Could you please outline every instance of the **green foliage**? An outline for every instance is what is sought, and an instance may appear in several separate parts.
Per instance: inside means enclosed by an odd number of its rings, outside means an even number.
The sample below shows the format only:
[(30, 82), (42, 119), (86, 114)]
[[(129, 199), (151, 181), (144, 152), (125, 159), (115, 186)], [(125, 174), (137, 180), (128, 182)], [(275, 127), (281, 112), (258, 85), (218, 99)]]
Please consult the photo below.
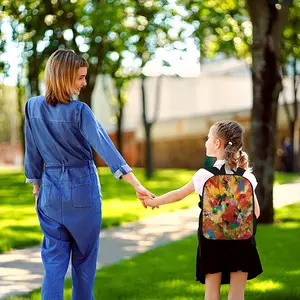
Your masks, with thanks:
[(300, 49), (299, 44), (300, 36), (299, 31), (300, 33), (300, 0), (294, 0), (289, 12), (289, 16), (287, 26), (286, 24), (285, 29), (283, 35), (283, 43), (284, 41), (283, 54), (284, 62), (286, 63), (290, 60), (297, 59), (295, 60), (300, 59)]
[[(78, 53), (83, 55), (89, 61), (88, 86), (92, 91), (98, 73), (110, 73), (115, 78), (127, 72), (127, 76), (133, 73), (140, 72), (140, 67), (144, 65), (153, 54), (157, 46), (167, 45), (167, 31), (163, 28), (170, 28), (165, 19), (172, 17), (165, 8), (167, 2), (163, 1), (113, 0), (96, 1), (84, 0), (48, 1), (34, 0), (17, 0), (15, 1), (4, 1), (6, 15), (10, 18), (14, 33), (14, 40), (24, 47), (23, 56), (24, 64), (28, 66), (28, 78), (33, 92), (38, 93), (38, 83), (33, 84), (41, 74), (41, 70), (50, 54), (60, 47), (73, 49)], [(127, 68), (126, 72), (121, 68), (125, 55), (131, 53), (134, 59), (137, 63), (136, 69)], [(29, 80), (34, 76), (34, 81)]]
[(224, 1), (220, 0), (206, 0), (202, 1), (188, 0), (183, 0), (179, 2), (187, 9), (188, 13), (185, 19), (186, 22), (195, 25), (195, 30), (193, 35), (196, 39), (200, 52), (202, 58), (212, 58), (218, 53), (224, 53), (227, 57), (234, 56), (238, 58), (243, 58), (250, 62), (250, 57), (251, 53), (249, 47), (252, 43), (252, 26), (245, 5), (245, 1), (241, 0), (236, 1), (232, 0), (228, 0)]
[[(202, 1), (188, 0), (179, 0), (180, 4), (185, 7), (188, 12), (184, 19), (189, 24), (193, 24), (195, 28), (192, 36), (196, 38), (196, 42), (199, 48), (202, 58), (213, 58), (217, 53), (222, 53), (229, 57), (234, 56), (238, 58), (246, 59), (248, 63), (252, 63), (251, 52), (251, 46), (253, 41), (252, 32), (252, 25), (250, 20), (246, 3), (244, 0), (206, 0)], [(300, 19), (300, 0), (293, 0), (289, 14), (289, 18), (284, 30), (283, 49), (282, 53), (284, 64), (293, 57), (300, 57), (299, 43)], [(281, 4), (286, 6), (286, 3)]]

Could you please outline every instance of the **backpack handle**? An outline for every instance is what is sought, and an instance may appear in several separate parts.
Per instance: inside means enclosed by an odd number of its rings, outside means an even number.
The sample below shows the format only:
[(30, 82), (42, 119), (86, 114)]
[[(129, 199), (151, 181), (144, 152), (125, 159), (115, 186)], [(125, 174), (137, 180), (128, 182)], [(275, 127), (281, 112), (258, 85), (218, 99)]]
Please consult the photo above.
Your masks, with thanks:
[[(216, 167), (211, 167), (205, 168), (206, 170), (210, 172), (216, 176), (217, 175), (226, 175), (225, 165), (224, 163), (220, 169), (219, 169)], [(231, 170), (235, 176), (236, 175), (243, 176), (243, 175), (245, 171), (245, 169), (238, 167), (237, 170), (235, 170), (231, 169)]]

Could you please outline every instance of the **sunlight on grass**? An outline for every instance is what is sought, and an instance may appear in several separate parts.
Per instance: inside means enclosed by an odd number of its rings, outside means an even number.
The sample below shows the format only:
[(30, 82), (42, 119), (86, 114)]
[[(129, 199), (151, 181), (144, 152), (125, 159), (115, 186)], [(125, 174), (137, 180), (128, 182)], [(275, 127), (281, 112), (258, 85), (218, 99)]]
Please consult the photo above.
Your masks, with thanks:
[(284, 285), (278, 282), (277, 282), (270, 280), (264, 280), (266, 281), (261, 281), (253, 283), (249, 283), (247, 287), (248, 290), (264, 292), (268, 292), (269, 291), (283, 289), (284, 287)]
[(280, 223), (276, 225), (280, 228), (287, 229), (295, 229), (300, 228), (300, 224), (295, 222), (292, 222), (288, 223)]
[[(197, 243), (197, 237), (193, 236), (140, 254), (129, 260), (124, 260), (109, 266), (104, 267), (97, 271), (94, 291), (95, 299), (120, 300), (183, 300), (204, 299), (205, 286), (195, 282), (195, 259)], [(257, 243), (264, 271), (259, 277), (247, 283), (245, 299), (250, 300), (300, 300), (300, 289), (299, 285), (300, 265), (299, 257), (300, 245), (295, 239), (300, 235), (300, 229), (287, 226), (282, 228), (280, 225), (258, 225)], [(277, 210), (275, 215), (280, 216), (280, 221), (288, 218), (294, 220), (299, 217), (300, 202)], [(40, 299), (40, 292), (36, 291), (28, 296), (11, 298), (11, 300), (35, 300)], [(71, 280), (67, 279), (65, 286), (65, 300), (71, 299)], [(221, 299), (227, 299), (228, 285), (223, 285), (221, 289)]]
[(275, 172), (274, 184), (283, 184), (288, 183), (299, 182), (300, 180), (300, 173), (291, 173)]
[(183, 280), (178, 279), (176, 280), (166, 280), (158, 283), (157, 286), (163, 288), (185, 288), (186, 286), (186, 282)]
[(300, 269), (296, 270), (288, 271), (285, 273), (288, 275), (295, 275), (299, 276), (300, 274)]
[[(31, 185), (25, 184), (25, 175), (18, 169), (11, 171), (0, 168), (0, 183), (1, 187), (0, 196), (0, 253), (15, 248), (34, 245), (41, 242), (42, 235), (34, 207), (34, 200), (31, 194)], [(144, 209), (140, 202), (136, 197), (134, 189), (123, 180), (118, 181), (113, 176), (108, 168), (98, 168), (99, 177), (102, 187), (102, 193), (103, 217), (102, 228), (113, 226), (117, 226), (125, 222), (135, 221), (140, 219), (197, 205), (199, 199), (196, 193), (182, 201), (170, 205), (166, 205), (154, 210), (150, 208)], [(134, 173), (147, 188), (157, 195), (160, 195), (172, 189), (179, 188), (190, 180), (195, 171), (185, 170), (165, 169), (156, 171), (152, 180), (145, 180), (143, 169), (135, 169)]]
[[(39, 228), (38, 220), (34, 208), (34, 200), (31, 194), (32, 186), (25, 183), (25, 177), (21, 168), (18, 167), (11, 169), (7, 167), (0, 167), (0, 183), (1, 187), (0, 194), (0, 253), (10, 249), (33, 245), (39, 243), (42, 238), (42, 234)], [(102, 188), (103, 202), (103, 217), (102, 228), (113, 226), (117, 226), (125, 222), (130, 222), (167, 212), (171, 212), (197, 205), (199, 198), (195, 193), (182, 201), (168, 205), (161, 206), (159, 209), (144, 209), (135, 195), (135, 191), (123, 180), (118, 181), (114, 178), (109, 169), (105, 167), (100, 167), (98, 171)], [(151, 180), (146, 180), (143, 168), (134, 168), (134, 172), (144, 186), (158, 196), (171, 190), (179, 188), (190, 181), (196, 170), (176, 169), (158, 169)], [(278, 184), (300, 179), (300, 174), (286, 174), (277, 172), (275, 177)], [(290, 221), (290, 216), (282, 216), (282, 221)], [(279, 226), (297, 226), (289, 224)], [(279, 214), (285, 213), (281, 210)]]

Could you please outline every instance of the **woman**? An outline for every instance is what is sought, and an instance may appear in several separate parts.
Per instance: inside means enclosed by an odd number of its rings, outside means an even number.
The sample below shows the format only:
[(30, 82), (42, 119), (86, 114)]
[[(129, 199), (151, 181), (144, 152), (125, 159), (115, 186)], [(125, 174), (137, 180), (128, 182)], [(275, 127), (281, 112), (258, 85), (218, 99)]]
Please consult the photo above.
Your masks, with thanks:
[(77, 55), (71, 50), (59, 49), (52, 54), (47, 63), (45, 73), (46, 95), (30, 98), (25, 106), (25, 168), (26, 182), (33, 185), (33, 194), (36, 198), (36, 206), (41, 228), (44, 234), (41, 253), (45, 270), (42, 288), (42, 299), (58, 300), (63, 298), (64, 280), (71, 254), (72, 264), (73, 299), (82, 300), (93, 299), (93, 288), (99, 242), (99, 236), (101, 225), (101, 189), (96, 167), (92, 159), (92, 147), (102, 157), (117, 179), (123, 179), (132, 185), (145, 208), (143, 200), (145, 196), (153, 196), (139, 182), (128, 165), (119, 153), (89, 107), (85, 103), (71, 99), (73, 94), (79, 95), (80, 91), (86, 84), (87, 69), (88, 65), (85, 59)]

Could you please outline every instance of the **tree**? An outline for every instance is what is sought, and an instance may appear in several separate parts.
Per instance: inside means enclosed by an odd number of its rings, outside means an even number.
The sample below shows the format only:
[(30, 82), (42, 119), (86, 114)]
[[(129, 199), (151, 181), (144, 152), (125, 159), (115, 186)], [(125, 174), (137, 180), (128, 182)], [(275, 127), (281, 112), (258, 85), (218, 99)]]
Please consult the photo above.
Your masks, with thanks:
[[(299, 69), (297, 66), (299, 62), (300, 58), (300, 54), (299, 39), (298, 34), (300, 31), (300, 1), (298, 0), (293, 2), (293, 5), (290, 10), (287, 26), (285, 27), (284, 34), (284, 42), (283, 55), (284, 63), (282, 66), (282, 74), (289, 77), (289, 73), (292, 73), (292, 79), (293, 99), (293, 103), (290, 108), (287, 102), (285, 95), (285, 90), (283, 89), (282, 93), (284, 101), (284, 106), (286, 113), (288, 121), (289, 127), (289, 132), (291, 140), (291, 147), (292, 149), (290, 166), (295, 170), (300, 169), (300, 153), (299, 148), (300, 144), (296, 146), (294, 138), (297, 134), (296, 130), (298, 130), (300, 135), (300, 129), (296, 127), (297, 123), (299, 120), (298, 112), (299, 108), (298, 92), (300, 83), (299, 76)], [(288, 67), (292, 67), (290, 72), (287, 71)]]
[(14, 39), (24, 44), (24, 61), (28, 66), (27, 71), (28, 82), (30, 86), (32, 96), (40, 93), (39, 86), (39, 82), (41, 71), (50, 54), (60, 47), (73, 49), (79, 54), (84, 56), (89, 61), (89, 69), (86, 88), (82, 90), (81, 97), (88, 105), (91, 105), (91, 97), (97, 77), (101, 70), (106, 49), (106, 45), (110, 43), (111, 38), (114, 34), (114, 27), (120, 27), (125, 16), (125, 4), (119, 0), (100, 0), (96, 1), (86, 0), (77, 0), (75, 6), (72, 0), (60, 1), (42, 1), (19, 0), (7, 2), (6, 10), (11, 19), (11, 23), (14, 29)]
[(192, 0), (183, 0), (178, 3), (184, 6), (187, 13), (183, 16), (186, 23), (195, 27), (192, 35), (195, 39), (195, 42), (200, 52), (200, 58), (202, 61), (206, 58), (212, 58), (221, 53), (228, 57), (233, 57), (242, 58), (251, 63), (251, 52), (249, 46), (252, 42), (251, 22), (250, 23), (245, 1), (241, 0), (237, 1), (225, 0), (227, 1), (218, 0), (212, 1), (206, 0), (202, 1)]
[[(131, 80), (137, 76), (137, 74), (135, 70), (125, 64), (127, 57), (130, 52), (129, 50), (130, 46), (129, 40), (131, 37), (131, 31), (126, 28), (126, 19), (123, 27), (117, 28), (115, 32), (116, 36), (110, 43), (103, 62), (102, 73), (105, 74), (102, 78), (103, 86), (109, 99), (109, 103), (117, 126), (117, 144), (119, 152), (122, 154), (123, 150), (123, 135), (122, 131), (123, 123), (123, 112), (127, 99), (127, 95), (126, 91)], [(108, 76), (113, 82), (113, 92), (109, 86), (109, 81), (105, 80)]]
[[(141, 82), (142, 117), (145, 135), (145, 142), (144, 146), (146, 175), (147, 178), (151, 178), (154, 170), (152, 155), (151, 133), (152, 125), (156, 122), (159, 107), (160, 95), (156, 91), (156, 107), (154, 110), (154, 116), (151, 121), (147, 111), (147, 97), (145, 84), (146, 78), (142, 71), (147, 62), (153, 58), (157, 49), (161, 47), (172, 47), (172, 42), (175, 37), (171, 37), (168, 31), (171, 27), (170, 21), (175, 12), (168, 5), (168, 1), (157, 1), (147, 2), (140, 0), (133, 0), (132, 11), (134, 18), (131, 27), (132, 31), (135, 33), (129, 41), (131, 42), (131, 48), (136, 60), (139, 62), (139, 70)], [(160, 79), (158, 82), (158, 89), (160, 89)]]
[[(3, 59), (3, 54), (6, 52), (7, 40), (5, 36), (5, 32), (4, 34), (2, 30), (2, 25), (4, 25), (5, 21), (5, 14), (0, 9), (0, 83), (2, 83), (2, 81), (8, 74), (9, 70), (9, 66), (8, 62)], [(1, 9), (1, 5), (0, 7)]]
[(253, 97), (252, 120), (252, 156), (254, 163), (255, 173), (259, 184), (256, 191), (260, 201), (261, 211), (260, 223), (272, 223), (274, 219), (273, 216), (273, 194), (274, 168), (276, 145), (277, 111), (279, 95), (282, 89), (282, 80), (280, 72), (281, 68), (281, 54), (283, 30), (288, 17), (289, 6), (284, 3), (280, 4), (275, 1), (260, 1), (258, 2), (248, 1), (249, 12), (253, 28), (252, 64)]
[(190, 12), (187, 19), (195, 24), (195, 34), (202, 57), (213, 57), (217, 52), (222, 53), (226, 56), (234, 56), (246, 59), (251, 67), (253, 86), (253, 101), (251, 130), (252, 136), (252, 145), (251, 156), (254, 166), (254, 172), (257, 177), (259, 184), (256, 191), (261, 207), (261, 216), (259, 221), (265, 223), (273, 223), (273, 191), (274, 169), (276, 138), (276, 124), (279, 93), (282, 88), (282, 82), (280, 74), (282, 37), (284, 26), (287, 22), (289, 3), (282, 1), (270, 0), (254, 1), (250, 0), (246, 2), (242, 0), (236, 1), (227, 0), (227, 1), (215, 0), (217, 1), (183, 1)]
[(164, 2), (158, 1), (153, 2), (133, 0), (77, 0), (75, 6), (73, 0), (57, 1), (25, 0), (5, 1), (5, 9), (10, 18), (14, 33), (14, 40), (23, 45), (24, 50), (23, 57), (27, 72), (27, 77), (31, 95), (40, 94), (40, 80), (41, 72), (50, 54), (60, 47), (73, 49), (79, 54), (83, 55), (89, 61), (89, 69), (87, 77), (87, 86), (82, 90), (80, 98), (89, 105), (91, 105), (91, 99), (97, 76), (101, 73), (105, 73), (109, 69), (117, 87), (119, 107), (117, 115), (118, 125), (118, 140), (121, 148), (121, 134), (122, 114), (125, 101), (124, 92), (130, 76), (119, 76), (121, 69), (121, 65), (119, 61), (112, 68), (104, 69), (111, 53), (121, 53), (128, 49), (136, 54), (135, 61), (140, 60), (140, 64), (137, 68), (142, 68), (154, 52), (156, 43), (162, 45), (162, 38), (157, 36), (162, 34), (160, 27), (167, 27), (163, 23), (166, 13), (163, 9), (164, 18), (158, 15)]
[(38, 0), (33, 2), (28, 0), (8, 1), (5, 6), (5, 10), (9, 17), (14, 31), (13, 36), (14, 40), (24, 47), (22, 53), (23, 60), (22, 64), (26, 66), (28, 84), (30, 89), (29, 94), (35, 96), (40, 94), (40, 79), (41, 69), (45, 66), (45, 62), (49, 55), (59, 47), (69, 47), (78, 50), (74, 35), (72, 39), (65, 38), (67, 30), (73, 27), (77, 20), (76, 13), (80, 16), (82, 11), (82, 1), (76, 5), (75, 11), (74, 6), (70, 1), (61, 2), (63, 1), (42, 1)]

